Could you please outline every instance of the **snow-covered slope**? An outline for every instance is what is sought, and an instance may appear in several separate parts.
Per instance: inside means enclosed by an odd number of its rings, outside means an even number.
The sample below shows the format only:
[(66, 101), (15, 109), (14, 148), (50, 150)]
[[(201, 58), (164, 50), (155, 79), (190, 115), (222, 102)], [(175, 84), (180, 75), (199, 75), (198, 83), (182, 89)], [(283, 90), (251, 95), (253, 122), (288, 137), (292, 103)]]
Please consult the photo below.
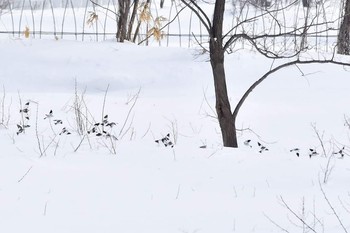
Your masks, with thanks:
[[(5, 88), (1, 93), (0, 121), (4, 123), (0, 131), (0, 231), (9, 233), (30, 232), (84, 233), (183, 232), (310, 232), (309, 226), (317, 232), (345, 232), (332, 210), (336, 211), (344, 227), (349, 228), (350, 176), (348, 128), (344, 124), (349, 111), (349, 72), (340, 67), (330, 65), (301, 67), (304, 75), (295, 66), (275, 74), (253, 92), (243, 107), (238, 120), (238, 127), (245, 129), (239, 137), (240, 149), (222, 148), (218, 124), (214, 117), (214, 97), (210, 66), (206, 57), (195, 50), (139, 47), (132, 44), (119, 44), (113, 41), (97, 43), (47, 40), (7, 40), (0, 40), (1, 60), (0, 83)], [(264, 74), (272, 66), (270, 62), (248, 51), (242, 51), (227, 57), (226, 64), (230, 98), (234, 105), (249, 85)], [(93, 124), (106, 120), (117, 123), (111, 128), (104, 126), (104, 130), (117, 138), (98, 136), (92, 132)], [(168, 135), (175, 146), (166, 146), (154, 142)], [(77, 134), (77, 115), (83, 118), (84, 136)], [(322, 148), (311, 123), (316, 126), (324, 144), (327, 156), (322, 155)], [(259, 154), (258, 142), (270, 149)], [(309, 158), (310, 148), (318, 151), (319, 155)], [(300, 157), (288, 150), (300, 147)], [(342, 146), (346, 146), (343, 159), (338, 153)], [(31, 125), (20, 133), (18, 125)], [(248, 145), (244, 145), (245, 140), (252, 140)], [(103, 130), (100, 124), (95, 130)], [(70, 131), (68, 136), (63, 129)]]

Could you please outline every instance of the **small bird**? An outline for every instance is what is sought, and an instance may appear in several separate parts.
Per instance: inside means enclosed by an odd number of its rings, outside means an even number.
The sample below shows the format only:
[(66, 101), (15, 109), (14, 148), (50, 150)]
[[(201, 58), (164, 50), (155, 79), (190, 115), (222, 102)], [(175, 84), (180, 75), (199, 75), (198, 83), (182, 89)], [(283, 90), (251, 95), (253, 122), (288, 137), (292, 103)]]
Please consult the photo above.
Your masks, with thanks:
[(309, 151), (310, 151), (309, 156), (311, 159), (313, 155), (314, 156), (318, 155), (318, 153), (315, 149), (311, 149), (310, 147)]
[(252, 145), (250, 144), (251, 140), (249, 139), (245, 141), (244, 140), (244, 145), (246, 146), (250, 146), (248, 147), (252, 148)]
[(21, 113), (28, 113), (29, 111), (29, 109), (27, 108), (23, 108), (25, 109), (21, 109), (20, 112)]
[(291, 149), (290, 152), (296, 152), (297, 157), (301, 156), (300, 155), (299, 151), (300, 153), (300, 149), (298, 148), (293, 148), (295, 149)]
[(154, 141), (159, 144), (161, 141), (165, 147), (171, 146), (169, 147), (173, 148), (174, 146), (174, 145), (172, 141), (170, 139), (170, 135), (169, 133), (164, 137), (160, 139)]
[(45, 114), (44, 120), (45, 119), (54, 117), (53, 116), (53, 112), (54, 111), (50, 110), (49, 114)]
[(63, 134), (70, 135), (71, 133), (64, 127), (59, 135)]
[(260, 149), (259, 153), (262, 153), (264, 151), (269, 151), (269, 149), (264, 146), (263, 145)]
[(259, 154), (260, 153), (261, 153), (265, 151), (269, 151), (269, 149), (265, 146), (264, 146), (259, 142), (257, 142), (257, 143), (260, 148)]
[(108, 127), (112, 127), (117, 124), (115, 122), (111, 122), (109, 123), (108, 123), (104, 126)]
[(343, 145), (342, 149), (341, 149), (337, 152), (333, 152), (333, 154), (340, 154), (341, 158), (345, 157), (344, 156), (345, 145), (344, 147)]
[(23, 132), (24, 132), (24, 127), (22, 127), (22, 126), (17, 124), (17, 126), (18, 130), (16, 134), (18, 135)]
[(62, 124), (63, 123), (62, 120), (56, 119), (54, 120), (53, 120), (55, 125)]
[(103, 125), (108, 123), (108, 115), (105, 115), (103, 118), (102, 125), (103, 123)]

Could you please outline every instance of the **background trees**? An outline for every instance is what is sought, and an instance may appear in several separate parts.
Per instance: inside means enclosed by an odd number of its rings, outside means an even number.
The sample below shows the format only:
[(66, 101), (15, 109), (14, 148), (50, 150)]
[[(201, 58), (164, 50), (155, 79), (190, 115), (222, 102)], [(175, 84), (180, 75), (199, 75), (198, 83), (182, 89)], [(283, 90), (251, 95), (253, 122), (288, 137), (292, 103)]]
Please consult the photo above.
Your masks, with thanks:
[[(229, 147), (238, 147), (236, 128), (236, 120), (240, 109), (244, 102), (252, 91), (262, 82), (273, 73), (283, 68), (290, 66), (299, 64), (322, 63), (331, 63), (343, 65), (350, 65), (348, 64), (335, 61), (334, 56), (322, 59), (310, 57), (306, 59), (301, 56), (310, 50), (306, 43), (306, 38), (311, 35), (328, 31), (333, 29), (329, 26), (336, 22), (326, 21), (316, 21), (319, 12), (310, 10), (308, 6), (304, 18), (297, 26), (290, 26), (287, 21), (280, 18), (284, 13), (288, 9), (300, 1), (279, 5), (278, 3), (274, 8), (270, 7), (260, 7), (259, 14), (251, 16), (245, 7), (241, 8), (239, 17), (237, 17), (235, 25), (227, 31), (223, 33), (223, 26), (226, 0), (215, 0), (213, 7), (213, 16), (211, 20), (210, 17), (195, 0), (180, 0), (195, 13), (204, 25), (209, 35), (209, 53), (213, 76), (215, 90), (216, 104), (216, 110), (222, 136), (224, 146)], [(237, 41), (242, 41), (251, 45), (254, 50), (266, 57), (273, 60), (270, 70), (248, 88), (232, 112), (226, 82), (224, 58), (225, 58), (225, 52), (230, 52), (234, 51), (234, 46)], [(259, 20), (266, 21), (268, 25), (262, 28), (259, 34), (253, 34), (249, 30), (254, 22)], [(292, 50), (288, 48), (287, 43), (295, 43), (299, 45)], [(281, 60), (282, 64), (274, 66), (275, 61)], [(274, 26), (276, 30), (271, 30)]]
[(338, 38), (338, 49), (337, 51), (339, 54), (350, 55), (350, 0), (346, 0), (344, 8), (344, 17), (343, 17), (339, 31)]
[[(209, 35), (208, 44), (203, 46), (204, 50), (208, 50), (214, 83), (216, 102), (216, 111), (221, 131), (224, 146), (231, 147), (238, 147), (236, 128), (236, 119), (243, 104), (252, 91), (263, 81), (273, 73), (283, 68), (294, 65), (316, 63), (332, 63), (344, 65), (348, 64), (336, 62), (334, 56), (322, 58), (310, 56), (306, 59), (304, 55), (314, 48), (309, 47), (307, 41), (309, 37), (334, 31), (339, 23), (339, 19), (328, 20), (327, 17), (320, 17), (321, 11), (325, 14), (324, 2), (311, 2), (306, 0), (286, 1), (278, 1), (274, 2), (257, 0), (252, 2), (244, 1), (240, 2), (239, 7), (235, 12), (232, 27), (224, 29), (225, 13), (225, 7), (228, 2), (224, 0), (218, 0), (209, 2), (193, 0), (179, 0), (196, 15)], [(246, 91), (233, 110), (230, 101), (226, 82), (225, 65), (225, 54), (234, 52), (238, 43), (250, 46), (254, 50), (272, 61), (271, 68)], [(119, 42), (126, 40), (135, 41), (142, 19), (151, 17), (148, 10), (151, 0), (147, 0), (143, 5), (139, 6), (139, 1), (123, 0), (118, 0), (118, 28), (116, 36)], [(341, 25), (338, 42), (338, 52), (346, 54), (349, 50), (349, 13), (349, 0), (347, 0), (345, 8), (345, 15)], [(297, 6), (300, 13), (296, 18), (296, 22), (290, 19), (286, 19), (286, 13)], [(139, 8), (138, 23), (134, 23), (137, 10)], [(250, 10), (250, 5), (254, 5), (254, 14)], [(203, 4), (209, 4), (203, 10)], [(336, 52), (336, 46), (331, 49)], [(135, 24), (136, 29), (132, 31)]]
[[(156, 39), (160, 39), (161, 37), (159, 28), (163, 20), (162, 17), (153, 18), (150, 8), (151, 0), (146, 0), (142, 1), (138, 0), (118, 0), (118, 4), (116, 12), (100, 4), (94, 0), (90, 0), (93, 4), (115, 14), (116, 15), (117, 27), (116, 38), (118, 42), (124, 42), (125, 40), (133, 42), (136, 42), (138, 36), (140, 36), (140, 29), (142, 23), (146, 24), (146, 41), (152, 35), (154, 35)], [(153, 27), (149, 25), (153, 20)]]
[(129, 13), (130, 5), (130, 0), (118, 0), (118, 25), (116, 37), (119, 42), (124, 42), (127, 36), (127, 29)]

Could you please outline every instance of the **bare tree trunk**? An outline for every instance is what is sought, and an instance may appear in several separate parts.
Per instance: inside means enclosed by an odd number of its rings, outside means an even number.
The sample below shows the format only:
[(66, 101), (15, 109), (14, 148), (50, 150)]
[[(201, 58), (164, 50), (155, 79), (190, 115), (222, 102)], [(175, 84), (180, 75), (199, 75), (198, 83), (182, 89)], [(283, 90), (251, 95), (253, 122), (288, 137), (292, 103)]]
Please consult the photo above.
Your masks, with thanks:
[(130, 4), (130, 0), (118, 0), (118, 11), (119, 15), (118, 22), (117, 34), (116, 37), (119, 42), (124, 42), (124, 41), (127, 37), (127, 25), (129, 12)]
[(350, 55), (350, 0), (346, 0), (344, 13), (344, 17), (341, 24), (338, 36), (338, 49), (337, 51), (339, 54)]
[[(305, 24), (299, 27), (293, 27), (283, 26), (284, 32), (276, 34), (271, 32), (254, 35), (244, 32), (234, 33), (238, 26), (251, 25), (250, 23), (267, 16), (267, 12), (272, 17), (272, 21), (280, 25), (284, 24), (273, 16), (271, 11), (267, 11), (259, 16), (255, 16), (251, 18), (248, 17), (224, 34), (223, 33), (223, 19), (225, 8), (225, 0), (217, 0), (215, 1), (213, 18), (209, 17), (198, 4), (196, 0), (180, 0), (197, 15), (200, 21), (209, 34), (209, 45), (210, 59), (214, 81), (216, 101), (216, 109), (224, 146), (229, 147), (238, 147), (236, 129), (236, 119), (240, 109), (244, 102), (253, 90), (270, 75), (281, 69), (298, 64), (324, 64), (328, 63), (340, 65), (350, 66), (350, 64), (336, 61), (332, 59), (326, 59), (317, 60), (301, 58), (300, 54), (311, 49), (304, 45), (308, 34), (314, 34), (314, 29), (318, 30), (318, 26), (327, 26), (329, 22), (319, 23), (315, 23), (314, 20), (308, 20), (309, 11), (308, 9)], [(225, 51), (239, 39), (242, 39), (251, 43), (257, 52), (270, 59), (281, 59), (283, 58), (294, 59), (294, 61), (288, 62), (271, 69), (251, 86), (246, 91), (232, 113), (227, 91), (224, 62)], [(276, 51), (260, 43), (269, 38), (281, 38), (291, 34), (304, 37), (298, 50), (290, 55), (290, 50), (282, 51)], [(348, 52), (349, 52), (350, 36), (350, 0), (346, 0), (346, 7), (344, 19), (342, 23), (342, 27), (347, 29), (346, 33), (339, 38), (346, 38)], [(272, 10), (277, 13), (290, 9), (294, 4), (294, 2), (280, 9)], [(303, 0), (304, 6), (308, 7), (311, 0)], [(229, 36), (230, 32), (234, 35)]]
[[(140, 18), (137, 24), (137, 26), (135, 30), (134, 36), (132, 40), (132, 42), (135, 42), (139, 33), (140, 27), (142, 22)], [(146, 11), (149, 6), (151, 2), (151, 0), (147, 0), (143, 7), (141, 14), (145, 13), (143, 12)]]
[(127, 40), (129, 40), (130, 42), (131, 38), (132, 30), (136, 16), (139, 3), (139, 0), (134, 0), (134, 4), (133, 9), (130, 20), (128, 30)]
[(216, 110), (221, 131), (222, 135), (223, 143), (225, 147), (238, 147), (236, 131), (235, 124), (235, 120), (232, 114), (230, 103), (228, 98), (226, 80), (224, 64), (224, 52), (221, 47), (216, 47), (215, 42), (212, 42), (215, 44), (211, 44), (210, 57), (213, 75), (214, 81), (216, 100)]
[(305, 7), (309, 8), (310, 6), (310, 0), (302, 0), (303, 6), (304, 7)]
[(225, 0), (217, 0), (215, 4), (214, 14), (213, 19), (210, 36), (210, 58), (212, 69), (214, 81), (216, 100), (216, 110), (221, 131), (223, 140), (224, 147), (238, 147), (236, 131), (235, 124), (235, 120), (233, 117), (229, 100), (227, 90), (225, 71), (224, 64), (224, 53), (225, 51), (223, 47), (223, 34), (222, 29), (224, 12), (225, 8)]

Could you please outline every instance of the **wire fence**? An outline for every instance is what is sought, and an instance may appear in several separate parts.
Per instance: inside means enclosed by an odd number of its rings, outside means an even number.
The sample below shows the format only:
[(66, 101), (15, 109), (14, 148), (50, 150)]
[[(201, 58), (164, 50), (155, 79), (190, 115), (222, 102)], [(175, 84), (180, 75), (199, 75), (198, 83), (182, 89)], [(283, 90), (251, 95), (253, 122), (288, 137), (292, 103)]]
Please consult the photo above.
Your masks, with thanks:
[[(66, 39), (82, 41), (100, 41), (109, 40), (115, 38), (118, 21), (116, 14), (117, 10), (117, 0), (99, 0), (98, 4), (103, 5), (103, 8), (99, 7), (88, 0), (10, 0), (9, 4), (2, 6), (0, 14), (0, 37), (22, 37), (29, 36), (33, 38), (45, 38)], [(154, 46), (191, 47), (206, 43), (209, 37), (203, 24), (193, 12), (187, 9), (180, 13), (183, 6), (177, 0), (169, 0), (163, 8), (159, 8), (159, 0), (153, 0), (151, 3), (151, 20), (142, 23), (140, 32), (138, 33), (136, 43), (143, 41), (145, 45)], [(327, 49), (333, 46), (337, 38), (337, 31), (330, 32), (326, 31), (322, 33), (317, 33), (307, 38), (308, 45), (317, 49), (322, 47)], [(329, 0), (327, 7), (323, 6), (315, 6), (318, 13), (316, 20), (333, 20), (341, 17), (341, 9), (339, 1)], [(153, 37), (147, 39), (149, 30), (156, 24), (155, 20), (161, 17), (168, 19), (161, 23), (165, 25), (167, 21), (174, 19), (172, 23), (162, 29), (163, 39), (159, 40)], [(295, 25), (299, 24), (305, 14), (305, 10), (297, 4), (292, 11), (283, 13), (284, 20), (295, 22)], [(249, 30), (251, 34), (259, 34), (262, 30), (276, 31), (276, 25), (268, 24), (271, 22), (257, 22), (252, 24)], [(231, 13), (225, 15), (226, 29), (234, 27), (237, 23), (237, 5), (229, 4)], [(298, 47), (296, 35), (287, 35), (280, 41), (274, 41), (270, 46), (292, 46), (293, 43), (287, 43), (294, 40), (294, 45)], [(262, 13), (257, 9), (251, 8), (249, 14), (253, 16)], [(242, 42), (241, 47), (248, 46)]]

